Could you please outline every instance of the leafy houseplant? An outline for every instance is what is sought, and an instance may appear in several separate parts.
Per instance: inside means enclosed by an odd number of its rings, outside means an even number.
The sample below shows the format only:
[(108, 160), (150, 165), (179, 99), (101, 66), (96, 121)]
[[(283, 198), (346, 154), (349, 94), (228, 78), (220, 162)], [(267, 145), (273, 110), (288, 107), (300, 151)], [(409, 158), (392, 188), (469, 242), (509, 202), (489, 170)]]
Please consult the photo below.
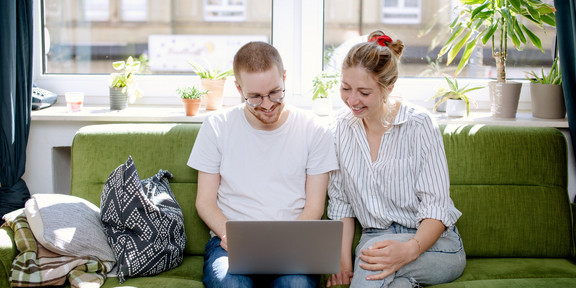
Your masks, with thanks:
[(185, 86), (187, 87), (179, 88), (176, 90), (180, 96), (184, 105), (187, 116), (193, 116), (197, 114), (199, 110), (202, 98), (208, 91), (203, 91), (199, 89), (195, 86)]
[(332, 108), (332, 102), (328, 95), (334, 92), (334, 89), (339, 82), (339, 74), (335, 73), (331, 74), (326, 72), (323, 72), (315, 76), (313, 80), (313, 93), (312, 100), (314, 100), (313, 105), (313, 110), (319, 115), (329, 115)]
[(117, 61), (112, 63), (113, 69), (120, 72), (110, 73), (109, 83), (110, 81), (110, 110), (121, 110), (126, 108), (129, 99), (132, 104), (135, 99), (141, 97), (141, 93), (135, 86), (136, 73), (140, 70), (140, 62), (134, 60), (131, 56), (125, 61)]
[(519, 19), (528, 19), (542, 29), (544, 24), (555, 26), (554, 7), (539, 0), (461, 0), (463, 10), (453, 21), (450, 25), (452, 34), (439, 53), (439, 57), (448, 52), (447, 64), (451, 63), (462, 49), (464, 50), (455, 74), (459, 74), (469, 61), (473, 51), (479, 44), (486, 45), (490, 40), (492, 48), (492, 55), (495, 59), (497, 68), (497, 82), (506, 82), (506, 64), (508, 53), (508, 42), (511, 41), (517, 50), (521, 51), (528, 40), (536, 47), (544, 52), (541, 41), (537, 35)]
[(201, 82), (203, 89), (207, 89), (206, 102), (206, 110), (217, 110), (221, 108), (223, 103), (223, 94), (224, 86), (226, 82), (226, 78), (233, 75), (233, 69), (222, 71), (220, 71), (219, 66), (213, 69), (209, 64), (208, 67), (204, 67), (194, 62), (189, 62), (189, 63), (196, 74), (201, 78)]
[(329, 94), (333, 92), (333, 88), (339, 83), (339, 76), (337, 73), (333, 74), (329, 74), (324, 71), (316, 76), (313, 80), (313, 95), (312, 100), (316, 100), (318, 98), (328, 98)]
[[(555, 58), (555, 59), (551, 68), (547, 76), (546, 74), (543, 68), (542, 68), (541, 72), (541, 76), (539, 76), (533, 71), (529, 72), (527, 79), (531, 81), (533, 83), (546, 84), (557, 85), (561, 85), (562, 83), (561, 72), (560, 67), (558, 64), (558, 58)], [(528, 76), (533, 76), (531, 77)]]
[[(471, 101), (476, 107), (477, 105), (476, 101), (472, 98), (465, 95), (470, 92), (476, 90), (484, 88), (482, 87), (478, 87), (466, 88), (469, 86), (460, 87), (455, 77), (452, 81), (449, 77), (444, 77), (448, 85), (449, 89), (445, 90), (441, 90), (432, 98), (438, 98), (441, 100), (436, 103), (434, 107), (435, 112), (439, 105), (447, 101), (449, 102), (446, 108), (447, 113), (450, 113), (455, 109), (449, 106), (456, 105), (458, 104), (449, 100), (455, 100), (464, 103), (465, 111), (467, 117), (469, 114)], [(456, 115), (458, 114), (450, 115), (448, 116), (464, 116), (462, 115)]]
[(495, 59), (497, 72), (497, 81), (489, 83), (490, 88), (491, 110), (493, 116), (499, 118), (515, 118), (522, 83), (516, 82), (506, 82), (506, 65), (510, 40), (519, 52), (529, 41), (536, 47), (544, 52), (541, 41), (537, 35), (527, 26), (521, 20), (525, 18), (544, 30), (544, 23), (555, 27), (554, 7), (539, 0), (459, 0), (462, 4), (462, 11), (449, 26), (453, 32), (439, 53), (440, 57), (448, 52), (447, 64), (451, 63), (463, 49), (462, 55), (454, 76), (459, 74), (469, 61), (473, 51), (477, 46), (484, 45), (490, 41), (492, 49), (492, 55)]
[(233, 69), (226, 70), (221, 72), (219, 67), (214, 68), (214, 70), (209, 64), (208, 67), (204, 67), (194, 62), (189, 62), (189, 63), (192, 67), (194, 71), (201, 79), (205, 79), (218, 80), (225, 79), (229, 76), (233, 76)]
[(201, 99), (203, 95), (207, 94), (207, 91), (202, 91), (195, 86), (188, 86), (181, 88), (177, 88), (177, 90), (176, 90), (182, 99)]
[(558, 58), (555, 58), (552, 66), (547, 75), (542, 67), (541, 76), (539, 76), (533, 71), (528, 74), (527, 79), (531, 81), (530, 85), (530, 89), (532, 108), (532, 115), (538, 118), (555, 119), (564, 118), (566, 111), (563, 92), (560, 66), (558, 64)]

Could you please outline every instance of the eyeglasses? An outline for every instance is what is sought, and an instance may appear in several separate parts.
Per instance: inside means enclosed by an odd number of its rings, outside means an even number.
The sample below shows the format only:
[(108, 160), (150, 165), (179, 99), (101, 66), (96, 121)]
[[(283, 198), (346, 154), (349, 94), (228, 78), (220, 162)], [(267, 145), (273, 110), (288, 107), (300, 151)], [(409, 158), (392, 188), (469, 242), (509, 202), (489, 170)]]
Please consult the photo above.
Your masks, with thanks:
[(268, 97), (270, 101), (277, 103), (281, 103), (282, 102), (285, 95), (285, 89), (280, 90), (280, 89), (272, 91), (267, 95), (256, 95), (250, 96), (245, 98), (247, 104), (253, 107), (256, 107), (262, 104), (264, 97)]

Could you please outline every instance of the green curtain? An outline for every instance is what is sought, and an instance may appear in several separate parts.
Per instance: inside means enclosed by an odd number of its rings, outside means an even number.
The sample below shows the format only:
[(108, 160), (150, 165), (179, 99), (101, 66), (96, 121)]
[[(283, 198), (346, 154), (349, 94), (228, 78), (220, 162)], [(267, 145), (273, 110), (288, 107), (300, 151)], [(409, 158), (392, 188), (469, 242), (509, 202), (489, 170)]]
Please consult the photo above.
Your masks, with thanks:
[(29, 133), (31, 105), (33, 41), (33, 0), (0, 0), (0, 148), (0, 217), (6, 213), (24, 206), (25, 201), (31, 196), (24, 180), (21, 178), (25, 171), (26, 155), (26, 147)]

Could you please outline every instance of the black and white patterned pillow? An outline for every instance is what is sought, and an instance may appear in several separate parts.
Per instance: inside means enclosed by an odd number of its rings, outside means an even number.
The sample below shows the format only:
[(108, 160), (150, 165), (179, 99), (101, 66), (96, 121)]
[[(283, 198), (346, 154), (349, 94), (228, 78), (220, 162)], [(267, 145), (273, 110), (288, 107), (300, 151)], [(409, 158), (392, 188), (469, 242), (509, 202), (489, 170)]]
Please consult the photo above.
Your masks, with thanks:
[(128, 277), (145, 276), (151, 276), (176, 267), (182, 263), (186, 237), (184, 230), (183, 214), (170, 188), (168, 179), (173, 177), (169, 171), (161, 170), (152, 177), (141, 181), (139, 177), (133, 160), (130, 156), (126, 163), (121, 165), (111, 173), (104, 186), (101, 198), (101, 207), (100, 215), (107, 238), (117, 260), (119, 282), (123, 283)]

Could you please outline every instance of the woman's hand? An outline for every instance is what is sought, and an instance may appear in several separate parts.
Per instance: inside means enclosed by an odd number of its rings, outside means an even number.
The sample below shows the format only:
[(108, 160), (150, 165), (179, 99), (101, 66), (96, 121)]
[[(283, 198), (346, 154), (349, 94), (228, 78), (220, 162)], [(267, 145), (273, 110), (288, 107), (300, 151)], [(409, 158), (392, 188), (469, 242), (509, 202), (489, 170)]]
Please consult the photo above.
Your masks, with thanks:
[(380, 271), (380, 273), (368, 276), (366, 280), (381, 280), (395, 272), (405, 265), (417, 259), (420, 253), (417, 241), (411, 241), (403, 242), (392, 240), (387, 240), (383, 241), (377, 242), (370, 247), (361, 251), (360, 260), (363, 261), (359, 264), (362, 269), (373, 271)]
[(355, 226), (354, 218), (348, 218), (342, 218), (341, 220), (343, 223), (343, 229), (342, 244), (341, 255), (340, 272), (337, 274), (332, 274), (329, 278), (326, 284), (327, 287), (338, 285), (349, 285), (353, 276), (353, 267), (352, 254), (351, 254), (353, 242)]
[(350, 268), (341, 268), (340, 272), (337, 274), (332, 274), (329, 278), (326, 284), (326, 287), (329, 287), (337, 285), (349, 285), (353, 276), (353, 271), (352, 267), (348, 267)]

